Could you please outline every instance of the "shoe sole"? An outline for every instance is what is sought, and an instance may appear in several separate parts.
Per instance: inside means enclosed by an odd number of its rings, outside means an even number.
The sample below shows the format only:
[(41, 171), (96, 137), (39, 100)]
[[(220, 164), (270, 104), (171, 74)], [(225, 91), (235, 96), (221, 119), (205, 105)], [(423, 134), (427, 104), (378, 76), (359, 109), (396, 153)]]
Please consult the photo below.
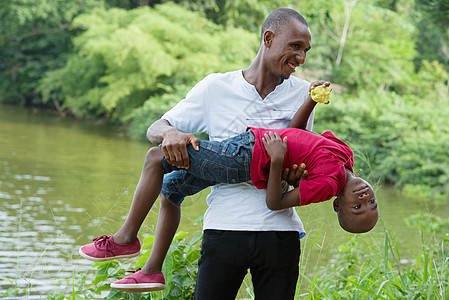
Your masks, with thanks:
[(118, 259), (122, 259), (135, 257), (139, 255), (140, 255), (140, 251), (139, 251), (135, 253), (125, 255), (121, 255), (110, 257), (106, 257), (102, 258), (94, 257), (88, 255), (83, 252), (82, 251), (80, 247), (79, 252), (79, 254), (83, 257), (89, 260), (98, 262), (105, 261), (113, 260)]
[(112, 283), (111, 282), (110, 287), (118, 290), (130, 293), (137, 293), (155, 291), (159, 291), (165, 289), (165, 284), (159, 283), (153, 283), (133, 284), (116, 284)]

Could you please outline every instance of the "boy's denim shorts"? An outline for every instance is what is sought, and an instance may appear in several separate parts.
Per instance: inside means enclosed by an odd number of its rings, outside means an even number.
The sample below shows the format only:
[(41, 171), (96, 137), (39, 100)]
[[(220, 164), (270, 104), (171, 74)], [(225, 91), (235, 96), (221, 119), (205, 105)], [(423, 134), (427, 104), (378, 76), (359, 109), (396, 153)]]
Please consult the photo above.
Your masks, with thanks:
[(179, 206), (186, 196), (193, 195), (207, 187), (215, 185), (219, 183), (240, 183), (250, 180), (250, 167), (255, 138), (251, 130), (249, 130), (244, 133), (220, 142), (214, 141), (206, 141), (200, 140), (199, 151), (194, 150), (192, 145), (187, 146), (190, 161), (190, 165), (189, 169), (179, 169), (173, 166), (169, 165), (164, 157), (162, 163), (165, 173), (169, 173), (164, 178), (161, 192), (169, 201)]

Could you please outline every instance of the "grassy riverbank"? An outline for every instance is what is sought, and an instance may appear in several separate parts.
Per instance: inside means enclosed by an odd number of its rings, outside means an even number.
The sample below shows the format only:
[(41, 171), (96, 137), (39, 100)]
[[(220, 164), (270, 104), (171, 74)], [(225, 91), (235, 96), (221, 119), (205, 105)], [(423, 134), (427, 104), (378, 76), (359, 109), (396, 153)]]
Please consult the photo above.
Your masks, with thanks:
[[(449, 226), (446, 221), (427, 215), (408, 218), (410, 223), (421, 227), (421, 236), (417, 236), (421, 243), (419, 254), (410, 259), (404, 259), (394, 233), (387, 229), (383, 229), (383, 240), (366, 239), (359, 235), (352, 235), (335, 250), (332, 258), (317, 268), (309, 264), (307, 253), (315, 250), (314, 245), (320, 240), (320, 232), (308, 238), (312, 240), (308, 245), (308, 249), (301, 249), (306, 254), (301, 257), (300, 272), (296, 299), (449, 299)], [(73, 273), (73, 277), (62, 283), (59, 291), (49, 295), (44, 299), (91, 299), (95, 298), (118, 299), (193, 299), (194, 288), (201, 235), (196, 235), (192, 238), (186, 238), (185, 233), (180, 231), (176, 237), (162, 271), (166, 274), (167, 286), (164, 291), (138, 294), (128, 294), (109, 288), (110, 282), (125, 277), (125, 270), (140, 268), (149, 256), (153, 235), (144, 239), (144, 248), (148, 251), (137, 260), (121, 262), (114, 261), (91, 264), (95, 271), (95, 277), (88, 279), (85, 273)], [(253, 299), (251, 284), (248, 277), (240, 291), (240, 299)], [(33, 290), (22, 290), (12, 288), (0, 295), (4, 297), (28, 294)]]

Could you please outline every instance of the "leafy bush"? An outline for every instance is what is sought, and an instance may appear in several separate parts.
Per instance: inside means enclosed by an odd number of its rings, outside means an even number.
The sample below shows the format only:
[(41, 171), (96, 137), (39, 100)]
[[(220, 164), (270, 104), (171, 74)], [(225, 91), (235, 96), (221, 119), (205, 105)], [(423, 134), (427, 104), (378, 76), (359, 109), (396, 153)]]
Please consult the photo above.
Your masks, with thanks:
[(400, 91), (410, 83), (410, 78), (414, 71), (413, 61), (417, 55), (415, 48), (414, 34), (416, 29), (406, 13), (384, 8), (376, 1), (352, 1), (338, 0), (334, 1), (317, 0), (313, 1), (301, 1), (301, 5), (298, 7), (307, 19), (313, 34), (313, 46), (304, 68), (323, 71), (330, 76), (325, 79), (346, 87), (351, 94), (360, 90), (377, 90), (381, 88)]
[(330, 105), (317, 108), (315, 120), (315, 131), (331, 130), (350, 145), (355, 154), (355, 169), (361, 169), (361, 176), (371, 180), (397, 184), (407, 191), (415, 193), (421, 192), (445, 199), (449, 192), (449, 157), (446, 152), (449, 147), (449, 122), (448, 116), (449, 97), (442, 89), (441, 85), (444, 81), (444, 76), (441, 81), (428, 82), (425, 78), (430, 72), (422, 72), (420, 81), (427, 82), (429, 92), (418, 95), (399, 95), (393, 92), (383, 91), (371, 92), (361, 91), (356, 95), (340, 94), (333, 97)]
[[(142, 7), (128, 11), (116, 8), (107, 10), (99, 9), (78, 17), (73, 22), (73, 28), (81, 28), (85, 30), (73, 40), (75, 50), (64, 67), (47, 73), (40, 83), (44, 102), (55, 96), (61, 100), (63, 108), (71, 110), (76, 116), (95, 118), (107, 117), (116, 122), (129, 121), (134, 115), (135, 109), (146, 105), (143, 111), (148, 112), (148, 106), (153, 110), (144, 122), (146, 127), (161, 116), (161, 112), (172, 106), (176, 96), (177, 102), (184, 97), (186, 90), (206, 75), (212, 72), (231, 70), (249, 65), (256, 52), (258, 44), (256, 36), (249, 32), (234, 28), (223, 28), (202, 17), (198, 14), (172, 4), (162, 4), (154, 8)], [(231, 36), (234, 42), (228, 43)], [(144, 127), (139, 124), (133, 128)]]
[[(383, 240), (370, 242), (359, 235), (351, 235), (345, 244), (338, 247), (335, 255), (319, 269), (315, 276), (311, 277), (306, 262), (302, 261), (296, 299), (449, 299), (449, 236), (447, 232), (447, 220), (443, 220), (431, 215), (409, 217), (409, 224), (419, 224), (426, 233), (421, 235), (422, 252), (414, 260), (402, 259), (394, 232), (385, 231)], [(187, 242), (184, 232), (180, 232), (176, 236), (167, 256), (163, 269), (166, 279), (166, 290), (141, 294), (126, 293), (109, 288), (110, 283), (125, 276), (125, 270), (142, 267), (150, 254), (150, 250), (143, 254), (135, 264), (131, 265), (131, 262), (121, 263), (115, 261), (92, 263), (96, 270), (94, 279), (88, 280), (85, 274), (78, 278), (73, 277), (71, 284), (67, 285), (66, 293), (52, 293), (46, 299), (84, 299), (96, 298), (100, 295), (108, 299), (193, 299), (194, 286), (197, 273), (197, 261), (199, 257), (198, 243), (201, 239), (201, 234), (195, 236)], [(154, 235), (144, 239), (143, 249), (147, 249), (154, 242)], [(2, 294), (6, 296), (12, 296), (21, 291), (11, 289)], [(247, 288), (248, 297), (255, 298), (251, 290)], [(318, 233), (311, 245), (311, 250), (317, 238)], [(427, 241), (422, 240), (425, 235)]]
[[(198, 242), (201, 240), (202, 234), (197, 234), (188, 241), (185, 237), (186, 232), (178, 232), (175, 237), (169, 249), (162, 271), (165, 274), (166, 284), (165, 290), (147, 293), (127, 293), (110, 288), (110, 283), (127, 276), (126, 270), (142, 268), (151, 253), (150, 249), (142, 255), (133, 266), (129, 261), (121, 262), (115, 260), (104, 262), (96, 262), (92, 264), (96, 269), (94, 278), (90, 281), (85, 274), (76, 279), (73, 277), (72, 292), (68, 288), (67, 293), (71, 293), (72, 299), (87, 299), (96, 298), (101, 295), (108, 299), (193, 299), (193, 295), (197, 271), (197, 261), (200, 256), (200, 252), (198, 248)], [(148, 249), (152, 244), (154, 240), (154, 236), (150, 236), (143, 239), (142, 249)], [(67, 295), (59, 293), (55, 293), (48, 296), (47, 299), (65, 299)], [(106, 290), (111, 291), (105, 296)]]
[(411, 226), (419, 226), (423, 232), (432, 233), (437, 233), (441, 234), (449, 231), (449, 219), (443, 219), (435, 215), (428, 213), (424, 214), (420, 214), (422, 213), (409, 216), (406, 220), (407, 224)]
[(402, 264), (400, 255), (394, 234), (386, 231), (384, 243), (369, 244), (368, 242), (363, 243), (359, 241), (359, 236), (355, 235), (348, 239), (347, 243), (339, 247), (337, 253), (328, 265), (320, 270), (312, 280), (302, 274), (300, 275), (310, 283), (310, 291), (302, 294), (300, 298), (315, 299), (447, 299), (449, 292), (448, 282), (449, 278), (449, 235), (429, 246), (423, 246), (422, 253), (413, 264)]

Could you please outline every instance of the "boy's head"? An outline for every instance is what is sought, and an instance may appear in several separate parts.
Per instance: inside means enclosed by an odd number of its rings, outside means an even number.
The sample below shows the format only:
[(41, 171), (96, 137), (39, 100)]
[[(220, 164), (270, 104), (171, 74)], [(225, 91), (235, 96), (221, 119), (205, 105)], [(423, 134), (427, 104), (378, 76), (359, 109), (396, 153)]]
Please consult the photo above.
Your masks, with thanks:
[(352, 233), (362, 233), (370, 231), (374, 227), (377, 222), (378, 218), (377, 202), (371, 185), (361, 178), (353, 176), (348, 176), (344, 187), (342, 191), (333, 202), (334, 210), (337, 213), (340, 226), (345, 230)]

